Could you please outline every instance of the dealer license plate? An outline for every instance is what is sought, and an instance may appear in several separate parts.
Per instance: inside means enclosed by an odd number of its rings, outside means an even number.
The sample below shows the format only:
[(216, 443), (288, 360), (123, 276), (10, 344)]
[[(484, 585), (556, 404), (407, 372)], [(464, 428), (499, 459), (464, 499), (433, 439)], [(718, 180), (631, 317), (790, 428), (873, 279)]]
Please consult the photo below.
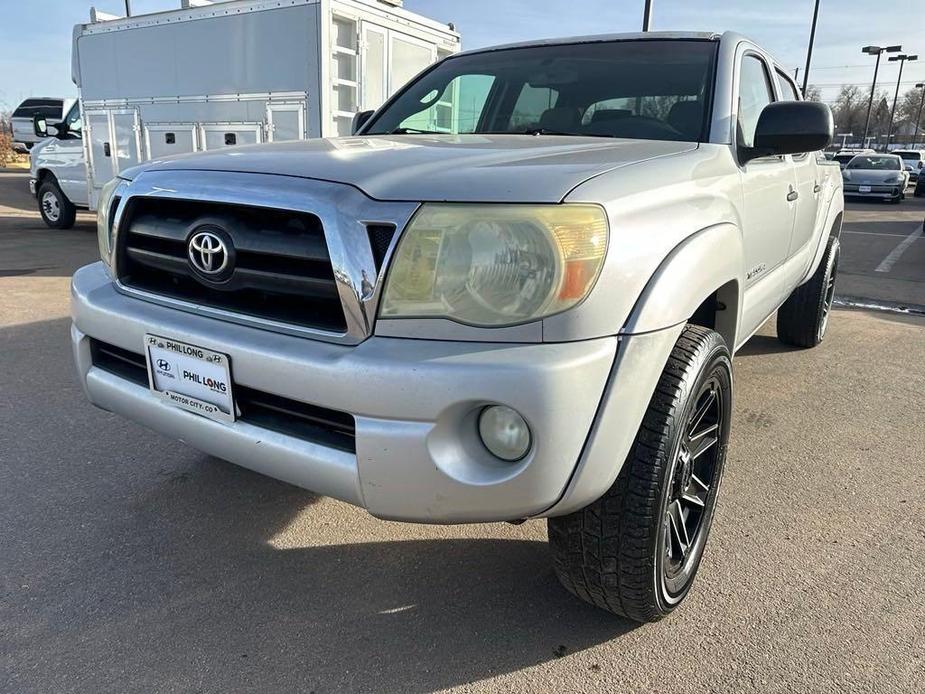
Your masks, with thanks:
[(859, 192), (862, 193), (870, 193), (872, 189), (871, 190), (871, 186), (867, 185), (860, 185), (859, 188)]
[(235, 415), (229, 359), (227, 355), (171, 339), (153, 335), (145, 335), (145, 351), (151, 391), (157, 396), (178, 407), (221, 422), (229, 423), (234, 421)]

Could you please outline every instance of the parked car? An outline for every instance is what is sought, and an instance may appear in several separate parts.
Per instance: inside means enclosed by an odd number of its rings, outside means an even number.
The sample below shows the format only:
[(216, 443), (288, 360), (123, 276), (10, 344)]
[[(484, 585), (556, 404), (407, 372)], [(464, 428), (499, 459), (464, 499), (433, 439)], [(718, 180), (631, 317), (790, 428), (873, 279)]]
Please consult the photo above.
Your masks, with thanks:
[[(65, 141), (34, 153), (31, 186), (36, 191), (48, 182), (65, 211), (83, 207), (95, 211), (101, 189), (109, 180), (141, 162), (190, 152), (219, 150), (237, 145), (349, 134), (354, 114), (361, 108), (376, 108), (413, 76), (441, 58), (459, 51), (460, 34), (449, 26), (396, 6), (394, 2), (368, 0), (268, 3), (264, 0), (237, 0), (233, 13), (208, 5), (92, 22), (73, 27), (72, 62), (83, 115), (83, 141)], [(44, 221), (56, 229), (74, 221), (67, 211), (54, 222), (43, 212)], [(112, 59), (131, 44), (131, 67)], [(247, 36), (247, 57), (243, 59), (239, 42), (226, 39)], [(46, 124), (61, 120), (61, 113), (45, 116)], [(444, 127), (445, 108), (434, 128)]]
[(842, 170), (843, 170), (853, 157), (858, 154), (875, 153), (873, 149), (854, 150), (848, 149), (842, 149), (832, 159), (837, 162)]
[(556, 573), (566, 589), (594, 605), (644, 622), (666, 616), (686, 598), (703, 556), (725, 464), (732, 410), (732, 355), (777, 310), (777, 335), (787, 344), (813, 348), (826, 336), (838, 264), (843, 205), (840, 171), (817, 153), (833, 140), (833, 119), (827, 105), (803, 101), (787, 70), (758, 45), (736, 34), (666, 32), (541, 41), (465, 52), (426, 70), (375, 111), (358, 114), (353, 137), (258, 145), (154, 161), (121, 172), (101, 192), (97, 223), (102, 260), (79, 270), (72, 279), (73, 345), (80, 379), (91, 402), (219, 457), (361, 507), (380, 518), (425, 523), (513, 522), (546, 517)]
[(42, 137), (34, 132), (33, 121), (36, 116), (47, 119), (50, 123), (61, 121), (75, 100), (55, 97), (30, 97), (22, 102), (13, 112), (10, 123), (14, 150), (24, 153), (28, 152)]
[(854, 156), (842, 172), (844, 196), (849, 197), (874, 198), (899, 203), (905, 196), (904, 191), (908, 184), (908, 173), (904, 170), (903, 160), (895, 154), (865, 154)]
[(925, 150), (897, 150), (890, 152), (902, 158), (905, 169), (909, 175), (909, 181), (913, 183), (917, 182), (922, 168), (925, 167)]

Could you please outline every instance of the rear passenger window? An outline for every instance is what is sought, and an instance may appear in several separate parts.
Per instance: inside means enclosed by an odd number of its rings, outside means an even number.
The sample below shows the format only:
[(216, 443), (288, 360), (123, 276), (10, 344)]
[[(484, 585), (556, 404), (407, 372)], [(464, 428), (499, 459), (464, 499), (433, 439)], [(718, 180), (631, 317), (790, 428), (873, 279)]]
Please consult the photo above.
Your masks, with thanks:
[(782, 73), (780, 71), (776, 71), (776, 75), (781, 95), (781, 100), (786, 101), (800, 101), (799, 97), (795, 87), (791, 81)]
[(62, 109), (63, 103), (61, 100), (49, 99), (26, 99), (14, 112), (12, 117), (21, 118), (32, 118), (36, 116), (40, 116), (50, 120), (60, 120), (62, 116)]
[(756, 55), (746, 55), (742, 61), (740, 76), (738, 104), (737, 137), (740, 146), (750, 147), (754, 146), (754, 134), (760, 114), (764, 107), (773, 101), (772, 91), (769, 77), (763, 62)]

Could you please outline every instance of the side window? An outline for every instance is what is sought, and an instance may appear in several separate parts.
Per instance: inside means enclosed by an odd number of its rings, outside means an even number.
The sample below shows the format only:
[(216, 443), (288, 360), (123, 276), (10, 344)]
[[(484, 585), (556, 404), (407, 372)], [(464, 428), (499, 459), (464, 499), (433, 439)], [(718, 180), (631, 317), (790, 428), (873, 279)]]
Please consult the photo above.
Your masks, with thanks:
[(768, 74), (763, 62), (756, 55), (746, 55), (742, 61), (739, 86), (737, 132), (739, 145), (751, 148), (754, 144), (754, 134), (760, 114), (764, 107), (773, 101), (772, 90)]
[(777, 70), (776, 72), (776, 76), (781, 95), (781, 100), (788, 101), (798, 101), (800, 100), (796, 89), (793, 84), (781, 71)]
[(78, 139), (82, 138), (82, 122), (79, 104), (75, 103), (73, 107), (70, 110), (65, 120), (68, 130), (68, 135), (73, 139)]
[(546, 87), (534, 87), (525, 83), (515, 103), (508, 128), (515, 131), (537, 126), (543, 113), (547, 110), (555, 107), (558, 99), (558, 90)]
[(474, 132), (478, 125), (495, 78), (489, 75), (467, 74), (458, 77), (452, 81), (439, 94), (436, 89), (421, 99), (422, 110), (404, 119), (400, 124), (401, 128), (426, 132), (443, 132), (455, 134)]

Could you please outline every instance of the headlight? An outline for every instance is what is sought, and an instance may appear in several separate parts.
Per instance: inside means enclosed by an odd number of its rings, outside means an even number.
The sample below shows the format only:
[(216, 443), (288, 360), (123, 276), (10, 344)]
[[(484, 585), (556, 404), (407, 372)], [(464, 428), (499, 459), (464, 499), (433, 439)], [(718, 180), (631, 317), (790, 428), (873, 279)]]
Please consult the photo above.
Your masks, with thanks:
[(587, 204), (537, 205), (502, 204), (488, 205), (463, 204), (424, 204), (412, 220), (401, 238), (387, 278), (381, 312), (383, 317), (439, 317), (475, 326), (496, 327), (528, 322), (566, 310), (582, 301), (590, 292), (600, 272), (606, 252), (608, 237), (606, 214), (600, 206)]
[(98, 201), (97, 218), (98, 244), (102, 260), (109, 266), (111, 260), (112, 232), (111, 215), (113, 211), (113, 197), (119, 185), (126, 182), (117, 177), (112, 179), (102, 187)]

